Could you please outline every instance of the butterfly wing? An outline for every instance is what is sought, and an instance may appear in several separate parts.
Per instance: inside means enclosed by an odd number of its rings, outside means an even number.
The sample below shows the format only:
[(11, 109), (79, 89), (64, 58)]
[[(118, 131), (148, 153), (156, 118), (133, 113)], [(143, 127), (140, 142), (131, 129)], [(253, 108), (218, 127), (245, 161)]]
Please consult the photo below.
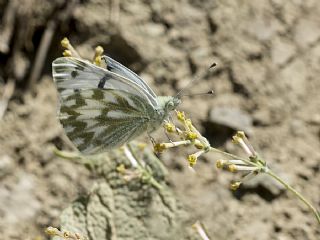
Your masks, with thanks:
[(147, 85), (143, 81), (139, 82), (135, 80), (137, 78), (129, 79), (130, 75), (120, 75), (115, 72), (112, 72), (97, 66), (87, 61), (81, 59), (70, 57), (61, 57), (53, 61), (52, 66), (54, 79), (61, 97), (68, 96), (74, 93), (74, 91), (88, 89), (93, 89), (97, 88), (102, 89), (119, 89), (139, 96), (145, 99), (150, 104), (155, 107), (159, 105), (153, 92), (146, 89)]
[(59, 117), (67, 135), (70, 139), (81, 152), (88, 154), (97, 153), (118, 147), (136, 137), (148, 129), (148, 126), (158, 104), (157, 99), (138, 82), (127, 78), (129, 75), (121, 75), (99, 67), (89, 62), (80, 59), (69, 57), (63, 57), (55, 60), (52, 65), (53, 71), (53, 77), (56, 83), (60, 97), (60, 110)]
[(153, 112), (153, 107), (142, 98), (138, 96), (121, 90), (107, 89), (89, 89), (85, 90), (81, 90), (76, 93), (64, 98), (61, 107), (59, 117), (68, 137), (83, 154), (93, 154), (98, 153), (121, 146), (132, 139), (138, 136), (147, 130), (150, 119)]
[(110, 71), (131, 80), (146, 90), (149, 94), (155, 98), (156, 98), (156, 95), (150, 87), (145, 83), (143, 79), (142, 79), (135, 73), (121, 64), (110, 57), (106, 56), (101, 57), (105, 60), (107, 67), (105, 68)]

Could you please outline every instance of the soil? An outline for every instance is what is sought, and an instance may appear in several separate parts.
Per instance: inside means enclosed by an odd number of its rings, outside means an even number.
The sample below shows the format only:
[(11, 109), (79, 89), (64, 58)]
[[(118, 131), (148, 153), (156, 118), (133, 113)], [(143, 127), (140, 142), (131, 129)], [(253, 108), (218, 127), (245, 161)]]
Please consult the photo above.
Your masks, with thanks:
[[(59, 226), (59, 215), (78, 196), (87, 193), (95, 181), (94, 176), (82, 166), (55, 156), (52, 150), (54, 146), (66, 150), (72, 149), (56, 117), (57, 105), (57, 94), (51, 77), (51, 62), (63, 52), (59, 41), (64, 37), (68, 37), (82, 57), (92, 59), (95, 47), (100, 44), (107, 54), (137, 72), (160, 95), (174, 95), (192, 79), (198, 78), (186, 92), (193, 93), (205, 92), (214, 89), (214, 96), (204, 96), (184, 97), (181, 108), (214, 146), (237, 154), (244, 155), (240, 148), (231, 144), (231, 136), (237, 130), (245, 130), (257, 152), (266, 159), (270, 167), (304, 195), (316, 208), (320, 210), (320, 82), (318, 78), (320, 70), (320, 2), (316, 0), (300, 1), (271, 0), (267, 1), (214, 1), (210, 0), (188, 1), (137, 1), (95, 0), (63, 1), (24, 0), (23, 5), (16, 0), (0, 2), (0, 94), (4, 96), (6, 82), (15, 81), (15, 87), (0, 125), (0, 239), (46, 239), (43, 229), (48, 226)], [(185, 158), (194, 150), (187, 148), (176, 148), (159, 156), (169, 171), (168, 180), (170, 188), (187, 211), (190, 225), (198, 220), (204, 225), (210, 239), (279, 239), (283, 240), (296, 239), (316, 240), (320, 238), (320, 228), (314, 217), (301, 202), (266, 176), (262, 175), (243, 185), (235, 192), (229, 189), (229, 182), (242, 176), (216, 169), (214, 162), (222, 156), (212, 153), (200, 157), (194, 171), (190, 171)], [(160, 141), (168, 141), (161, 130), (155, 138)], [(218, 67), (212, 72), (207, 69), (215, 61)], [(139, 139), (148, 143), (152, 147), (147, 137)]]

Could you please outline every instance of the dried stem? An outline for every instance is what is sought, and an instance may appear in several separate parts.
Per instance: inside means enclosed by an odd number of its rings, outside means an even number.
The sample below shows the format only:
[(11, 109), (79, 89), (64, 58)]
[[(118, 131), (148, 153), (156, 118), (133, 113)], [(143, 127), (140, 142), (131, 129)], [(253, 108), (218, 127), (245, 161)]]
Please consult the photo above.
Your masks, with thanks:
[(44, 64), (45, 63), (45, 59), (47, 55), (48, 50), (52, 40), (52, 38), (56, 29), (57, 24), (55, 20), (50, 20), (47, 25), (47, 27), (41, 39), (40, 46), (36, 54), (34, 66), (31, 72), (28, 82), (30, 88), (33, 88), (34, 85), (39, 78)]
[(200, 235), (201, 239), (206, 240), (210, 240), (210, 239), (207, 234), (203, 227), (202, 228), (202, 224), (198, 221), (195, 223), (194, 223), (192, 227), (195, 228), (195, 229), (199, 235)]
[(12, 96), (14, 92), (15, 86), (15, 81), (11, 79), (10, 79), (5, 86), (4, 89), (3, 93), (2, 98), (0, 101), (0, 120), (2, 119), (7, 109), (9, 101)]
[(51, 19), (48, 23), (45, 31), (41, 39), (40, 46), (37, 51), (35, 61), (36, 62), (32, 65), (34, 66), (31, 72), (28, 82), (29, 88), (33, 88), (33, 87), (39, 78), (44, 65), (45, 61), (48, 51), (50, 45), (54, 34), (56, 29), (59, 22), (67, 19), (70, 15), (77, 1), (76, 0), (72, 0), (68, 2), (66, 7), (62, 10), (58, 12), (57, 13), (54, 18)]
[(4, 12), (2, 20), (2, 23), (0, 27), (0, 52), (4, 53), (4, 54), (8, 53), (10, 49), (9, 44), (10, 46), (10, 41), (13, 34), (15, 19), (15, 5), (16, 1), (14, 0), (10, 0), (12, 1), (8, 1), (8, 3)]

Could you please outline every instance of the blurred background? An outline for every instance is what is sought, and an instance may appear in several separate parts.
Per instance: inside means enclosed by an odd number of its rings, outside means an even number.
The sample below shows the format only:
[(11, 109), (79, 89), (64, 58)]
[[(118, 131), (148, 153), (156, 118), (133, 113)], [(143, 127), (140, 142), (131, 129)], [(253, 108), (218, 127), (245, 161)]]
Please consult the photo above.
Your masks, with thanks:
[[(107, 54), (139, 74), (160, 95), (173, 95), (197, 75), (202, 77), (187, 91), (197, 93), (214, 89), (214, 96), (193, 97), (185, 98), (181, 107), (210, 141), (212, 145), (237, 154), (243, 154), (239, 148), (231, 144), (230, 138), (236, 130), (245, 130), (253, 145), (275, 171), (301, 192), (319, 209), (320, 205), (320, 82), (320, 2), (316, 0), (271, 0), (267, 1), (199, 0), (158, 1), (136, 0), (54, 0), (50, 1), (34, 0), (0, 0), (0, 239), (45, 239), (43, 229), (48, 226), (59, 226), (59, 214), (80, 194), (86, 193), (93, 183), (93, 178), (84, 167), (58, 158), (52, 152), (53, 146), (63, 149), (70, 149), (65, 139), (64, 133), (56, 117), (57, 95), (51, 76), (51, 62), (62, 53), (60, 42), (63, 37), (67, 37), (83, 58), (92, 59), (95, 47), (100, 44)], [(229, 182), (237, 176), (215, 169), (215, 160), (220, 157), (209, 153), (198, 161), (195, 174), (188, 169), (186, 158), (189, 149), (178, 148), (161, 155), (161, 159), (169, 171), (168, 181), (176, 197), (188, 212), (191, 224), (198, 220), (203, 223), (211, 239), (301, 239), (312, 240), (319, 239), (320, 231), (313, 215), (292, 195), (264, 176), (253, 179), (235, 192), (229, 190)], [(213, 61), (217, 63), (216, 70), (210, 74), (207, 70)], [(160, 132), (158, 140), (167, 141), (166, 137)], [(146, 142), (151, 146), (148, 138), (141, 138)]]

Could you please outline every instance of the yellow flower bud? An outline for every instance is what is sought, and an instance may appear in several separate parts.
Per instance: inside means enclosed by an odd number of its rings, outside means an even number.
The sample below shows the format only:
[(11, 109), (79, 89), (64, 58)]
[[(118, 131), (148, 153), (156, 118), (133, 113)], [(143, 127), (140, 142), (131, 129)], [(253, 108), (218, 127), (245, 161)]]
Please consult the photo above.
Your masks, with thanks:
[(178, 120), (184, 122), (185, 120), (185, 116), (184, 112), (178, 111), (177, 112), (177, 116)]
[(197, 160), (197, 156), (194, 154), (192, 154), (188, 156), (188, 158), (189, 166), (192, 167), (196, 164)]
[(71, 51), (69, 50), (64, 50), (63, 52), (63, 56), (67, 57), (71, 57), (72, 55)]
[(116, 170), (120, 173), (123, 174), (124, 174), (126, 169), (124, 165), (125, 164), (119, 164), (121, 165), (117, 166)]
[(101, 56), (103, 54), (104, 50), (102, 46), (97, 46), (95, 49), (95, 53), (97, 56)]
[(171, 123), (166, 123), (164, 124), (164, 128), (165, 128), (167, 132), (171, 133), (176, 131), (175, 126)]
[(98, 66), (101, 66), (101, 60), (102, 62), (101, 56), (96, 56), (94, 60), (94, 64)]
[(245, 137), (245, 133), (242, 131), (238, 131), (232, 138), (234, 144), (239, 144)]
[(246, 137), (244, 132), (242, 131), (237, 131), (236, 136), (238, 136), (238, 137), (243, 139), (244, 138)]
[(229, 165), (228, 166), (228, 170), (233, 173), (237, 172), (237, 166), (235, 164), (231, 164)]
[(66, 37), (62, 39), (61, 42), (62, 47), (67, 48), (68, 48), (70, 43), (68, 39), (68, 37), (67, 39)]
[(232, 137), (232, 143), (237, 144), (239, 144), (241, 138), (240, 138), (236, 135)]
[(219, 169), (223, 168), (225, 164), (225, 162), (227, 161), (223, 160), (220, 159), (216, 161), (216, 167)]
[(154, 145), (154, 151), (157, 153), (161, 153), (166, 149), (166, 145), (163, 143), (158, 143)]
[(196, 133), (192, 132), (187, 132), (186, 137), (186, 139), (190, 140), (194, 140), (198, 138), (196, 137), (198, 137)]
[(50, 236), (53, 236), (58, 234), (59, 230), (56, 228), (54, 228), (50, 226), (51, 227), (47, 227), (45, 230), (45, 233)]
[(185, 124), (186, 122), (186, 124), (190, 129), (192, 127), (192, 123), (191, 119), (186, 119)]
[(234, 181), (236, 182), (232, 182), (230, 185), (230, 189), (234, 191), (238, 189), (240, 187), (241, 183), (240, 181)]
[(198, 149), (203, 149), (204, 147), (202, 143), (198, 142), (197, 142), (193, 145)]

